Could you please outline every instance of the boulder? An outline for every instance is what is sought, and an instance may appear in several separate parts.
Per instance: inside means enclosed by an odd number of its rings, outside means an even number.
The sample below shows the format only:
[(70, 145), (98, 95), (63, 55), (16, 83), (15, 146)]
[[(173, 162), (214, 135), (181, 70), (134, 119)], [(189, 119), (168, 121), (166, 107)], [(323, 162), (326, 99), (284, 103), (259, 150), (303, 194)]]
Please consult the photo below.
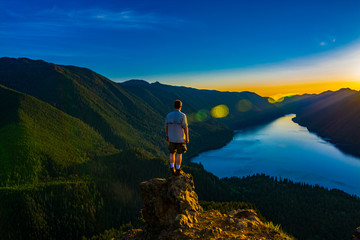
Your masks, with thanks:
[(160, 179), (158, 178), (147, 181), (140, 184), (142, 195), (143, 206), (142, 215), (147, 224), (147, 230), (153, 233), (160, 233), (161, 231), (173, 228), (182, 228), (191, 227), (193, 223), (197, 221), (196, 218), (197, 212), (201, 211), (202, 209), (198, 202), (198, 197), (194, 190), (194, 182), (192, 176), (188, 174), (177, 176), (172, 176), (166, 179)]

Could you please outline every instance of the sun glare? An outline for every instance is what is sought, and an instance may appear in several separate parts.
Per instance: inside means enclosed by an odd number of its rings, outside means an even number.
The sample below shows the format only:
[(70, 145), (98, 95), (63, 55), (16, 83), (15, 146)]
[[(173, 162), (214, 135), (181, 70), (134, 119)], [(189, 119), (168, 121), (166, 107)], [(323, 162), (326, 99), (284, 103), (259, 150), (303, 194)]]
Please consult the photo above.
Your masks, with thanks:
[(211, 115), (215, 118), (222, 118), (226, 117), (229, 113), (229, 108), (225, 105), (219, 105), (211, 109)]

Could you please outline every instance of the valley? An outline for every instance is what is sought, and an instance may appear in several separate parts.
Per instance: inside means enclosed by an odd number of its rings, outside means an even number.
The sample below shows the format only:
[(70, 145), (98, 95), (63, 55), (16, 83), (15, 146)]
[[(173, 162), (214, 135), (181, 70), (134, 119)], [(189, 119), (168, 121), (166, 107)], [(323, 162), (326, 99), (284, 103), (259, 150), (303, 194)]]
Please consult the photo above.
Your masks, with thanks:
[[(204, 151), (222, 147), (234, 137), (234, 131), (269, 122), (287, 113), (297, 113), (296, 119), (311, 130), (336, 141), (357, 147), (357, 136), (359, 125), (356, 121), (359, 105), (356, 91), (342, 91), (306, 96), (296, 96), (275, 104), (268, 103), (268, 99), (251, 92), (223, 92), (181, 87), (135, 80), (117, 83), (88, 69), (71, 66), (58, 65), (39, 60), (7, 58), (0, 58), (0, 161), (1, 165), (0, 210), (1, 214), (0, 225), (2, 234), (8, 239), (72, 239), (89, 238), (110, 229), (118, 229), (125, 223), (141, 224), (140, 214), (141, 204), (138, 183), (156, 177), (166, 177), (168, 173), (167, 146), (164, 128), (164, 117), (172, 108), (172, 103), (176, 98), (183, 101), (183, 111), (188, 115), (190, 128), (189, 150), (184, 161), (184, 171), (193, 174), (199, 200), (220, 202), (243, 201), (254, 203), (265, 218), (283, 226), (286, 231), (302, 240), (315, 235), (314, 239), (340, 239), (350, 235), (354, 228), (360, 224), (357, 217), (360, 213), (360, 199), (338, 191), (330, 191), (317, 187), (293, 183), (286, 180), (279, 181), (265, 176), (221, 179), (204, 170), (202, 165), (190, 162), (190, 158)], [(212, 108), (219, 105), (227, 105), (230, 114), (223, 118), (212, 117), (210, 113)], [(310, 221), (315, 215), (327, 219), (316, 233)], [(301, 224), (293, 221), (299, 210), (313, 213), (296, 218)], [(331, 225), (337, 230), (328, 236), (325, 226)], [(307, 226), (308, 231), (300, 232), (298, 226)], [(341, 114), (338, 123), (333, 116)], [(269, 197), (278, 192), (279, 198)], [(314, 204), (315, 200), (325, 204)], [(288, 207), (281, 211), (283, 205)]]

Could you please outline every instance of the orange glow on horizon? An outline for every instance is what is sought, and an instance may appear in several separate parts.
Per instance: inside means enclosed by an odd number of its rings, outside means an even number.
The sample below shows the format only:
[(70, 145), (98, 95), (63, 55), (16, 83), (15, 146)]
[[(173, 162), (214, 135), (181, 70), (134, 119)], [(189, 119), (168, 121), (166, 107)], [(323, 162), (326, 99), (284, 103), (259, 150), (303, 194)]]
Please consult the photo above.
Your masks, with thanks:
[(239, 68), (187, 73), (171, 75), (153, 76), (156, 81), (163, 79), (170, 84), (174, 84), (180, 86), (189, 86), (200, 89), (204, 89), (241, 92), (242, 91), (251, 91), (265, 97), (270, 97), (276, 100), (284, 96), (299, 94), (318, 94), (329, 90), (334, 91), (344, 88), (348, 88), (359, 91), (360, 87), (360, 38), (359, 41), (353, 43), (346, 46), (314, 55), (295, 59), (290, 59), (282, 62), (265, 64), (243, 68)]
[(238, 92), (247, 91), (254, 92), (259, 95), (265, 97), (271, 97), (277, 99), (286, 96), (300, 94), (318, 94), (329, 90), (334, 91), (338, 90), (342, 88), (348, 88), (359, 91), (360, 89), (360, 82), (348, 81), (350, 82), (335, 81), (337, 82), (325, 82), (309, 83), (287, 84), (288, 85), (283, 84), (279, 85), (264, 85), (262, 86), (254, 85), (241, 86), (235, 87), (236, 86), (228, 87), (225, 86), (217, 88), (213, 88), (214, 90), (225, 91)]

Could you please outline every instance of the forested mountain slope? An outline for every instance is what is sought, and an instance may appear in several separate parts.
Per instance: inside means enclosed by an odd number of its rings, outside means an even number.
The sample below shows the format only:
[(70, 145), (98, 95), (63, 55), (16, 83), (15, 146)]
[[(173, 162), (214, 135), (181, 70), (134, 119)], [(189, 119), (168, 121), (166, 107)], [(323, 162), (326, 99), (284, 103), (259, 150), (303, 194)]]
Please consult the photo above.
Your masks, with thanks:
[[(46, 102), (64, 112), (74, 117), (78, 118), (92, 127), (101, 134), (106, 141), (109, 142), (119, 149), (125, 149), (131, 146), (140, 146), (157, 155), (161, 154), (165, 144), (161, 139), (154, 137), (154, 132), (160, 131), (163, 124), (159, 126), (160, 121), (162, 124), (162, 117), (155, 113), (140, 100), (125, 91), (118, 85), (104, 77), (88, 69), (69, 66), (61, 66), (45, 62), (40, 60), (36, 61), (27, 59), (0, 58), (0, 84), (21, 92), (26, 93)], [(152, 119), (154, 121), (143, 121), (144, 118)]]
[(104, 140), (101, 135), (80, 120), (70, 116), (44, 102), (38, 100), (28, 95), (11, 90), (0, 85), (0, 110), (1, 114), (0, 123), (0, 163), (1, 167), (0, 176), (0, 186), (6, 186), (22, 184), (31, 184), (43, 181), (57, 176), (61, 176), (66, 169), (72, 166), (83, 163), (97, 156), (103, 156), (115, 154), (119, 151)]
[(287, 112), (295, 112), (297, 115), (294, 121), (306, 127), (311, 131), (315, 132), (334, 143), (340, 148), (345, 151), (360, 156), (360, 92), (349, 89), (341, 89), (337, 91), (329, 91), (316, 95), (309, 95), (299, 96), (285, 100), (280, 106)]

